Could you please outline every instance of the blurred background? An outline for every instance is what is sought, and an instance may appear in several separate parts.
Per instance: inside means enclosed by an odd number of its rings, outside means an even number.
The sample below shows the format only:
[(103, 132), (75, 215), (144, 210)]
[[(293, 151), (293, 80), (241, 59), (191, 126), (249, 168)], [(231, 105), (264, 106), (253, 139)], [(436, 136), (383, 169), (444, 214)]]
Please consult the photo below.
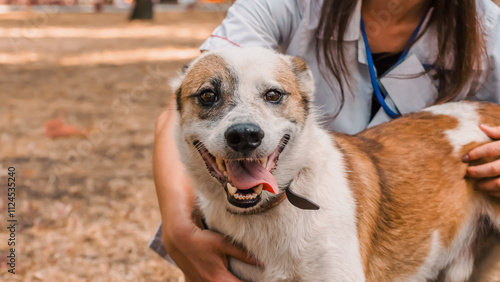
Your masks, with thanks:
[(129, 20), (134, 5), (126, 1), (106, 1), (98, 8), (93, 0), (60, 1), (56, 0), (0, 0), (0, 107), (0, 183), (7, 183), (7, 167), (16, 167), (16, 216), (18, 220), (16, 244), (16, 276), (7, 272), (8, 238), (7, 221), (7, 194), (5, 188), (0, 196), (0, 281), (183, 281), (182, 273), (150, 250), (147, 245), (160, 220), (160, 216), (152, 177), (151, 159), (155, 121), (167, 103), (170, 92), (167, 81), (187, 62), (199, 54), (198, 48), (225, 16), (229, 3), (209, 1), (189, 2), (163, 1), (155, 3), (153, 20)]
[[(16, 216), (18, 220), (16, 243), (16, 276), (7, 272), (8, 238), (10, 233), (7, 229), (7, 193), (0, 194), (0, 281), (184, 281), (181, 271), (160, 258), (146, 246), (155, 231), (160, 218), (152, 176), (151, 162), (155, 119), (166, 106), (170, 92), (167, 82), (185, 63), (198, 55), (200, 45), (223, 19), (232, 1), (153, 0), (78, 0), (0, 0), (0, 183), (7, 183), (7, 167), (16, 167)], [(480, 278), (496, 270), (500, 281), (500, 268), (497, 256), (486, 261), (490, 271), (478, 271), (475, 277), (480, 281), (488, 281), (493, 278)]]

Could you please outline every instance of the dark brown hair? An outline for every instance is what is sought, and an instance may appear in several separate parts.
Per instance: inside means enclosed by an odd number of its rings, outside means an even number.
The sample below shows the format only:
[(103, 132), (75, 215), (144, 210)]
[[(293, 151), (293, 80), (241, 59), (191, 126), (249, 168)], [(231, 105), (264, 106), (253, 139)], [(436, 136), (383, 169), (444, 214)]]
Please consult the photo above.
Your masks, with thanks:
[[(479, 83), (480, 72), (474, 70), (481, 69), (482, 59), (485, 54), (485, 46), (483, 32), (477, 17), (476, 0), (440, 0), (438, 1), (431, 1), (434, 8), (432, 16), (427, 27), (434, 25), (437, 33), (438, 53), (431, 69), (438, 70), (436, 77), (439, 81), (438, 96), (436, 103), (443, 103), (454, 99), (469, 85), (469, 96), (476, 89)], [(340, 95), (341, 103), (338, 112), (342, 109), (345, 99), (344, 88), (349, 80), (349, 70), (346, 65), (344, 54), (343, 39), (350, 18), (355, 10), (358, 0), (324, 1), (320, 16), (319, 23), (316, 33), (316, 38), (324, 38), (316, 46), (316, 55), (319, 61), (325, 62), (320, 65), (320, 71), (332, 88), (332, 75), (340, 86)], [(449, 66), (450, 55), (452, 62)], [(332, 36), (335, 40), (329, 40)]]

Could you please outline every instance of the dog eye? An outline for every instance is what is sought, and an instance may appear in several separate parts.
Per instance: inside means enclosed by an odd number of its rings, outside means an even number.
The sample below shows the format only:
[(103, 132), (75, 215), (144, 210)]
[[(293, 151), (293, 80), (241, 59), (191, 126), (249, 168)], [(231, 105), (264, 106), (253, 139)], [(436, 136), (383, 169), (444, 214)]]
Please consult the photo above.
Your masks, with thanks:
[(214, 93), (209, 91), (205, 91), (207, 92), (204, 92), (199, 95), (199, 99), (202, 104), (202, 105), (207, 106), (211, 105), (218, 101), (218, 96)]
[(278, 103), (279, 103), (282, 97), (282, 94), (279, 92), (275, 90), (269, 90), (264, 96), (265, 100), (269, 102)]

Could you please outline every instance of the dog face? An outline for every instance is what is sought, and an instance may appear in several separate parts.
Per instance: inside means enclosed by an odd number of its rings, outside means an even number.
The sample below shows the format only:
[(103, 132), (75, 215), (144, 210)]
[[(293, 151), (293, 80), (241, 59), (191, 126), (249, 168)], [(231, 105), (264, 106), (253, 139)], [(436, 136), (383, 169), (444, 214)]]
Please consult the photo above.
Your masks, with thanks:
[(208, 177), (217, 180), (219, 193), (227, 199), (227, 209), (234, 213), (250, 213), (283, 191), (294, 176), (281, 169), (280, 162), (286, 162), (287, 146), (292, 146), (296, 137), (300, 135), (309, 116), (309, 102), (314, 91), (314, 84), (311, 73), (304, 61), (296, 57), (281, 55), (270, 50), (259, 48), (229, 48), (203, 54), (188, 66), (182, 76), (176, 92), (176, 99), (180, 128), (180, 138), (189, 149), (184, 161), (188, 168), (198, 178)]

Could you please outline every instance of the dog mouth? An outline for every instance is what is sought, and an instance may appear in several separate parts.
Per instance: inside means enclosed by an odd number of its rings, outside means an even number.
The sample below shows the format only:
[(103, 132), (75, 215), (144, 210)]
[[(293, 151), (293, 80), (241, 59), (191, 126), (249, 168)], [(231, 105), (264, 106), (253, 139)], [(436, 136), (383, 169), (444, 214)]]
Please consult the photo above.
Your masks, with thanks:
[(250, 208), (256, 206), (261, 200), (261, 195), (263, 190), (275, 194), (279, 194), (279, 188), (276, 180), (272, 173), (276, 169), (279, 157), (291, 137), (287, 134), (282, 137), (277, 147), (269, 156), (261, 158), (229, 159), (218, 158), (209, 153), (205, 146), (199, 141), (194, 141), (193, 144), (202, 157), (210, 174), (220, 182), (226, 191), (227, 198), (229, 203), (237, 207), (244, 208)]

